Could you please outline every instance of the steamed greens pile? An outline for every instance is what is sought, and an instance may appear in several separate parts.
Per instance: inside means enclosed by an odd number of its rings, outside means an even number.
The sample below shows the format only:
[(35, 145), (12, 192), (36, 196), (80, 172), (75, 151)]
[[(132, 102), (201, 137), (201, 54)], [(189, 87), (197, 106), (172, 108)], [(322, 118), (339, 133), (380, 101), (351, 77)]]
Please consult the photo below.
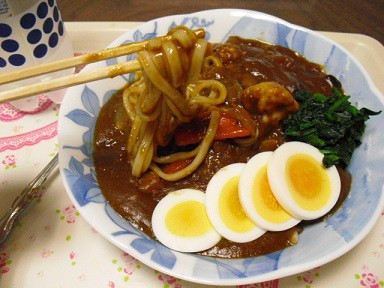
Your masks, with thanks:
[(327, 97), (321, 94), (312, 94), (311, 92), (299, 90), (294, 95), (295, 100), (300, 104), (300, 109), (283, 121), (282, 126), (284, 130), (284, 134), (291, 140), (305, 142), (310, 144), (316, 147), (324, 154), (323, 163), (325, 167), (330, 167), (337, 164), (344, 168), (348, 165), (352, 156), (354, 149), (361, 144), (360, 140), (365, 130), (365, 122), (370, 118), (369, 116), (378, 114), (382, 111), (375, 112), (365, 108), (358, 109), (352, 105), (349, 101), (350, 96), (344, 95), (336, 88), (334, 88), (331, 96)]

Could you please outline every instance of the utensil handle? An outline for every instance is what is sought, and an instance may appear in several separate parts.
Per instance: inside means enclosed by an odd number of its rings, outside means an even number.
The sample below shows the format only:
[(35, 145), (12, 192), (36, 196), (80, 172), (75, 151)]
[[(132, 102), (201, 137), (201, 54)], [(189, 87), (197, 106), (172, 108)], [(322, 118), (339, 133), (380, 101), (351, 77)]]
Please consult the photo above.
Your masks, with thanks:
[(9, 235), (13, 228), (16, 220), (27, 208), (31, 203), (35, 196), (36, 192), (41, 186), (45, 181), (48, 176), (57, 165), (58, 163), (58, 153), (54, 157), (47, 165), (17, 197), (12, 204), (10, 208), (1, 220), (0, 223), (0, 246), (3, 244)]

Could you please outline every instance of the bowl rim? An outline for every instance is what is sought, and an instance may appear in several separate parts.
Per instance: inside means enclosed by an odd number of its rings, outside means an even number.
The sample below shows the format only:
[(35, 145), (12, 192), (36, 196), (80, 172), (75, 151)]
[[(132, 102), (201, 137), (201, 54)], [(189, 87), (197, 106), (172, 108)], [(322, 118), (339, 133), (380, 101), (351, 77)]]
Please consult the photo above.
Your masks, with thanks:
[[(325, 264), (345, 254), (353, 248), (366, 237), (376, 223), (384, 208), (384, 186), (382, 186), (382, 195), (378, 204), (368, 224), (361, 230), (359, 234), (346, 244), (329, 255), (323, 256), (312, 261), (281, 268), (259, 275), (242, 278), (228, 279), (196, 279), (195, 277), (179, 274), (162, 266), (148, 258), (143, 258), (140, 253), (133, 249), (127, 251), (127, 248), (115, 238), (95, 225), (95, 219), (90, 219), (89, 215), (81, 213), (87, 222), (106, 239), (119, 248), (133, 256), (146, 265), (163, 273), (191, 282), (209, 285), (221, 285), (225, 286), (236, 285), (240, 285), (271, 280), (299, 273)], [(111, 47), (129, 34), (140, 28), (143, 25), (165, 19), (195, 15), (202, 13), (233, 13), (254, 18), (261, 18), (267, 20), (272, 20), (285, 25), (294, 30), (300, 30), (313, 35), (322, 39), (337, 47), (355, 62), (361, 72), (366, 80), (369, 87), (383, 105), (384, 97), (378, 88), (377, 88), (366, 70), (358, 60), (346, 49), (335, 41), (315, 31), (286, 21), (286, 20), (261, 12), (243, 9), (238, 9), (224, 8), (222, 9), (212, 9), (199, 11), (191, 13), (170, 15), (154, 19), (146, 22), (133, 29), (128, 30), (118, 37), (107, 47)], [(66, 177), (61, 177), (67, 194), (78, 210), (83, 210), (75, 198), (67, 181)], [(65, 175), (64, 170), (67, 164), (59, 152), (59, 165), (61, 175)], [(64, 128), (61, 124), (60, 118), (64, 116), (60, 112), (59, 117), (58, 133), (59, 137), (59, 150), (63, 150), (60, 139), (61, 132)]]

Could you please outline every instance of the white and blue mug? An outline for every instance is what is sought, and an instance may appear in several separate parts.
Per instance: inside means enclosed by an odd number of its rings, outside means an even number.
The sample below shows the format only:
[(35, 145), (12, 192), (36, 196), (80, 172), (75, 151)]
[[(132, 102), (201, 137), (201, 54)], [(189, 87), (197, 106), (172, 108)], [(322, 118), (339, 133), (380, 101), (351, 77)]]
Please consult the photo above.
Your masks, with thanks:
[[(66, 58), (73, 57), (73, 52), (70, 40), (65, 30), (64, 24), (61, 18), (59, 8), (55, 0), (0, 0), (0, 75), (5, 73), (24, 68), (38, 65)], [(38, 82), (42, 82), (71, 73), (73, 70), (58, 72), (11, 84), (3, 85), (0, 87), (0, 91), (4, 91), (13, 88)], [(36, 108), (37, 104), (36, 96), (30, 98), (13, 101), (12, 104), (22, 110), (32, 110)], [(63, 95), (63, 91), (53, 92), (48, 95), (53, 101), (60, 102)]]

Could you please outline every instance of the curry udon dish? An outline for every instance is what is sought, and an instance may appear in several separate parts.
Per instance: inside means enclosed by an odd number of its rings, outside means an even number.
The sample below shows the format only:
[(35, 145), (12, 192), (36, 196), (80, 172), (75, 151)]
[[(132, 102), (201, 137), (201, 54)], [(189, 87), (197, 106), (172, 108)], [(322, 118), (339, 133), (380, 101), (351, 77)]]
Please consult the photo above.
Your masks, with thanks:
[(298, 242), (300, 233), (305, 226), (330, 216), (347, 195), (351, 184), (351, 176), (346, 170), (350, 157), (364, 130), (364, 121), (376, 113), (364, 108), (359, 110), (350, 104), (338, 80), (324, 72), (324, 67), (310, 61), (288, 48), (233, 36), (221, 44), (212, 44), (185, 27), (176, 27), (170, 31), (167, 41), (153, 40), (146, 49), (137, 53), (142, 70), (135, 74), (135, 79), (112, 96), (99, 114), (94, 135), (94, 158), (98, 182), (103, 194), (114, 210), (137, 228), (174, 250), (208, 256), (228, 258), (253, 257), (286, 248)]

